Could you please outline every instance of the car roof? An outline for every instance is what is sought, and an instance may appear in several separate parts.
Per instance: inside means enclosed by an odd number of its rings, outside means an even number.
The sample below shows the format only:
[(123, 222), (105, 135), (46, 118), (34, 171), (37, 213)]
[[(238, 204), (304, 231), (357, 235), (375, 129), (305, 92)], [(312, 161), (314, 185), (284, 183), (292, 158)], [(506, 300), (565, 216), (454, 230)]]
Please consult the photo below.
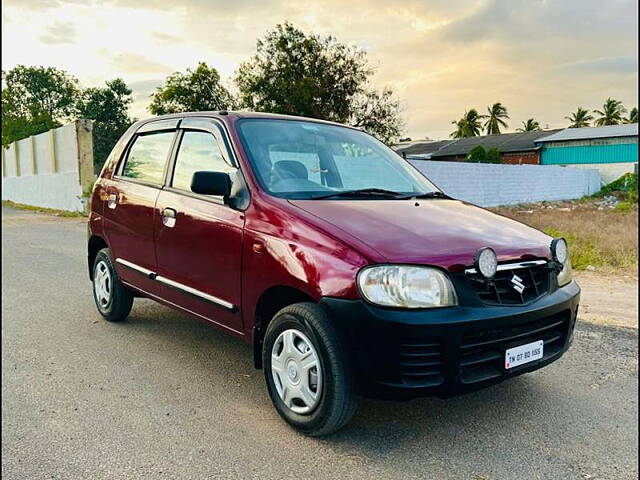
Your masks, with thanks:
[(361, 131), (360, 128), (344, 124), (320, 119), (298, 116), (261, 112), (235, 111), (230, 111), (222, 110), (220, 111), (206, 111), (184, 112), (161, 115), (155, 117), (151, 117), (135, 122), (136, 130), (143, 125), (149, 123), (162, 120), (194, 116), (212, 117), (222, 119), (231, 117), (240, 118), (272, 119), (277, 120), (289, 120), (306, 121), (349, 128)]

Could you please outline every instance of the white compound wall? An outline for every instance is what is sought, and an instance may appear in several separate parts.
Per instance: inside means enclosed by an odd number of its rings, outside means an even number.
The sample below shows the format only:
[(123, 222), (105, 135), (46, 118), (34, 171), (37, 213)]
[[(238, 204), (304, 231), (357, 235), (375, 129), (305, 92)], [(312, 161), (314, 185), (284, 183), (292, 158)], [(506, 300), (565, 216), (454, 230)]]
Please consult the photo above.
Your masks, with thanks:
[(422, 160), (409, 160), (413, 165), (447, 194), (455, 198), (482, 206), (512, 205), (525, 203), (576, 199), (599, 192), (600, 187), (600, 174), (598, 170), (550, 165), (521, 165), (487, 164)]
[(88, 188), (93, 180), (92, 123), (88, 120), (78, 120), (61, 127), (10, 144), (8, 148), (2, 148), (2, 199), (28, 205), (71, 211), (84, 211), (83, 191)]

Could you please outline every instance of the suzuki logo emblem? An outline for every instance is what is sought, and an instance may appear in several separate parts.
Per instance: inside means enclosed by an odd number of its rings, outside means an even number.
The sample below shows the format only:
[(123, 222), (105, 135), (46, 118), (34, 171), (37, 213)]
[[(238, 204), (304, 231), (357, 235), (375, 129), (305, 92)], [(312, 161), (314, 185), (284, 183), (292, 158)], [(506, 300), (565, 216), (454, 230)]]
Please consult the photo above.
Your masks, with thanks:
[(513, 285), (514, 290), (521, 294), (524, 290), (526, 286), (522, 283), (523, 281), (520, 277), (514, 274), (514, 275), (511, 280), (511, 282)]

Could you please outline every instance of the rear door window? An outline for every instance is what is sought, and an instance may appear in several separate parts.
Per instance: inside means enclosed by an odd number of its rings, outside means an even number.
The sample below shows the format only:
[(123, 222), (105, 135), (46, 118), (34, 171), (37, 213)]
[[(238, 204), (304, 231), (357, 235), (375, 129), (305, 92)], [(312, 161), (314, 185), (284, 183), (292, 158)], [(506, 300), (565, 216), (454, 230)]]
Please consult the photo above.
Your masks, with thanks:
[(236, 169), (225, 161), (215, 136), (208, 132), (194, 131), (185, 131), (182, 138), (175, 164), (172, 187), (186, 191), (191, 192), (191, 183), (193, 175), (196, 171), (214, 171), (228, 173), (233, 173)]
[(142, 135), (137, 137), (130, 149), (122, 173), (123, 177), (129, 178), (158, 185), (163, 184), (164, 171), (175, 132), (162, 132)]

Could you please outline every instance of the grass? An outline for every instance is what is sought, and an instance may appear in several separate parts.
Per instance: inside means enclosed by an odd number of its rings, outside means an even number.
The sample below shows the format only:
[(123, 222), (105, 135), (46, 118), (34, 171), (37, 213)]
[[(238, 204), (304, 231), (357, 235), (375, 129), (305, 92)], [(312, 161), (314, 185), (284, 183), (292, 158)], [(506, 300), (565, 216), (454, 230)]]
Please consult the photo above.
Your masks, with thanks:
[(70, 211), (47, 208), (28, 205), (14, 202), (7, 200), (2, 200), (3, 207), (5, 206), (17, 209), (30, 211), (63, 217), (68, 217), (75, 218), (86, 217), (86, 213), (82, 212)]
[(547, 203), (496, 208), (492, 210), (543, 231), (552, 236), (566, 238), (569, 244), (572, 263), (575, 270), (582, 270), (591, 265), (599, 270), (629, 273), (637, 271), (638, 265), (638, 205), (630, 202), (621, 203), (614, 209), (606, 208), (598, 211), (597, 199), (583, 199), (573, 202)]
[(625, 201), (618, 203), (615, 208), (617, 212), (628, 212), (632, 210), (633, 210), (633, 204), (630, 202), (623, 202)]

